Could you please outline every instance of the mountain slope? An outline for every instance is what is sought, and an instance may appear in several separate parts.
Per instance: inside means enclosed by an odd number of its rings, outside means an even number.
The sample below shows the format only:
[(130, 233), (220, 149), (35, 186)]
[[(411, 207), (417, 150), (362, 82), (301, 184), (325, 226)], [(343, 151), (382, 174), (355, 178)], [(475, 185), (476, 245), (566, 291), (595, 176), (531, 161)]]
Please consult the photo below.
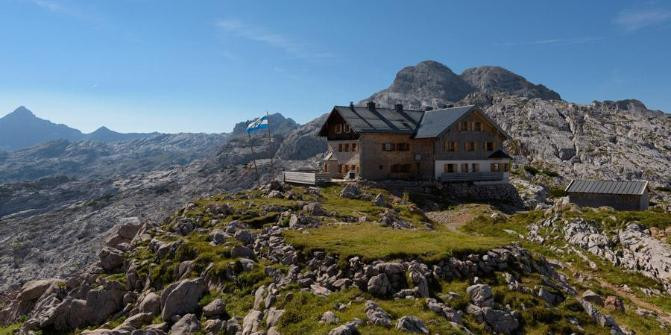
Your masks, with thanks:
[(482, 66), (480, 67), (470, 68), (464, 71), (460, 76), (461, 78), (479, 92), (490, 94), (501, 93), (506, 93), (511, 95), (548, 100), (561, 100), (560, 95), (542, 85), (537, 85), (529, 82), (523, 77), (505, 69), (497, 66)]
[(80, 139), (84, 136), (80, 131), (61, 124), (55, 124), (49, 121), (38, 118), (29, 110), (22, 106), (11, 113), (6, 115), (0, 119), (0, 149), (9, 150), (14, 150), (29, 147), (36, 144), (56, 139), (75, 140)]

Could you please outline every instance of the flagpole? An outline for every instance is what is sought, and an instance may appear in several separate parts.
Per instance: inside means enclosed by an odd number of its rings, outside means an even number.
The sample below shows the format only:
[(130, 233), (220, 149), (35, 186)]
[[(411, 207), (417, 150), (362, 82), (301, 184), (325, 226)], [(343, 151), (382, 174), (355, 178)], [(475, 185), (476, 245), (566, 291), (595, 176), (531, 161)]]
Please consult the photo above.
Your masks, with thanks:
[(273, 170), (273, 158), (272, 143), (272, 139), (270, 126), (270, 122), (269, 115), (268, 111), (266, 111), (266, 119), (268, 123), (268, 130), (269, 146), (270, 156), (270, 160), (271, 174)]
[(251, 151), (253, 160), (253, 164), (257, 181), (257, 186), (260, 186), (260, 180), (257, 166), (255, 158), (255, 155), (253, 143), (251, 135), (251, 134), (248, 130), (248, 135), (250, 146)]

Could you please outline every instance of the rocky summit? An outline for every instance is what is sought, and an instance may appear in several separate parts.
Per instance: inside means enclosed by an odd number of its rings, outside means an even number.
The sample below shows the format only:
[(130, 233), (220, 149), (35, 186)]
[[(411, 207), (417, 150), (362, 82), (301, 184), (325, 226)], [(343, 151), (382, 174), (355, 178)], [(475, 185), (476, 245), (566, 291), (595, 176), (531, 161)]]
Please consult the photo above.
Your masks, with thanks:
[[(303, 125), (279, 114), (271, 114), (272, 142), (264, 135), (253, 138), (254, 153), (244, 132), (247, 122), (240, 122), (230, 134), (154, 134), (126, 140), (106, 128), (95, 132), (98, 139), (47, 139), (24, 149), (0, 152), (0, 334), (435, 334), (669, 334), (671, 330), (671, 191), (671, 117), (636, 100), (607, 101), (579, 104), (563, 101), (558, 93), (502, 68), (488, 66), (469, 69), (458, 75), (439, 62), (427, 61), (400, 70), (390, 87), (363, 100), (389, 106), (399, 103), (415, 108), (440, 108), (447, 105), (477, 105), (511, 136), (505, 148), (513, 157), (509, 186), (446, 185), (408, 181), (352, 182), (318, 186), (289, 185), (277, 180), (282, 170), (317, 168), (327, 148), (324, 139), (317, 136), (325, 115)], [(571, 204), (563, 191), (570, 179), (583, 178), (650, 181), (650, 210), (633, 212), (601, 208), (581, 208)], [(10, 118), (33, 118), (32, 113), (21, 110)], [(260, 180), (249, 163), (256, 158)], [(475, 202), (473, 194), (488, 195)]]

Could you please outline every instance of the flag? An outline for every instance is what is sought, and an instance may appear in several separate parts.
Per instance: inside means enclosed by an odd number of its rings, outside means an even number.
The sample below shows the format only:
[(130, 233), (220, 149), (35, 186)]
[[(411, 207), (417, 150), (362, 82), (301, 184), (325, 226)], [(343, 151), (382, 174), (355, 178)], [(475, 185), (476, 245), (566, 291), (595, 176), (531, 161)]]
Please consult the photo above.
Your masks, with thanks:
[(247, 129), (246, 129), (248, 133), (251, 133), (260, 130), (269, 128), (268, 127), (268, 121), (267, 116), (262, 116), (264, 117), (258, 118), (248, 124)]

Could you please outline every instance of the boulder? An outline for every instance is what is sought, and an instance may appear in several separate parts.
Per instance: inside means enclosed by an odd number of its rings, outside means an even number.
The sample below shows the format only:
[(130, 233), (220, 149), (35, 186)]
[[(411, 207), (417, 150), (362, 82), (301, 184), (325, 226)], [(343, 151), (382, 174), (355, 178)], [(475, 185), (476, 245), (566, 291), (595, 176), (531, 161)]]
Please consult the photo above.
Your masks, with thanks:
[(477, 284), (471, 286), (467, 288), (467, 292), (473, 304), (480, 307), (485, 307), (493, 305), (493, 297), (490, 285), (482, 284)]
[(160, 296), (153, 292), (148, 292), (144, 297), (140, 303), (138, 309), (140, 313), (149, 313), (155, 316), (160, 314), (161, 306), (161, 301)]
[(625, 310), (623, 301), (620, 297), (611, 295), (607, 296), (604, 302), (604, 307), (608, 309), (613, 311), (624, 312), (624, 309)]
[(381, 193), (376, 195), (372, 202), (373, 202), (374, 205), (381, 207), (387, 207), (387, 202), (383, 195)]
[(162, 312), (161, 316), (164, 321), (170, 321), (174, 315), (182, 315), (195, 312), (199, 307), (198, 302), (207, 289), (202, 278), (197, 278), (193, 279), (185, 279), (179, 282), (171, 284), (171, 285), (165, 288), (161, 295)]
[(209, 233), (208, 237), (212, 244), (217, 245), (223, 244), (230, 235), (224, 231), (220, 229), (214, 229)]
[(582, 295), (583, 299), (589, 302), (597, 305), (602, 306), (604, 305), (604, 301), (602, 297), (596, 293), (590, 290), (586, 290)]
[(209, 319), (209, 320), (204, 321), (203, 328), (207, 334), (220, 334), (225, 326), (225, 322), (219, 319)]
[(251, 335), (261, 329), (260, 325), (262, 320), (263, 314), (261, 311), (255, 310), (250, 310), (250, 312), (245, 316), (243, 320), (242, 331), (242, 335)]
[(397, 321), (396, 328), (403, 331), (411, 332), (416, 333), (429, 334), (429, 331), (424, 324), (422, 320), (414, 316), (403, 316)]
[(130, 243), (138, 232), (141, 229), (142, 225), (139, 218), (135, 217), (128, 218), (124, 218), (119, 221), (122, 221), (107, 232), (107, 236), (104, 240), (104, 245), (109, 247), (114, 248), (123, 243)]
[(225, 315), (226, 311), (225, 310), (225, 305), (222, 299), (216, 299), (211, 302), (205, 306), (204, 306), (202, 311), (204, 316), (208, 318), (218, 318)]
[(361, 196), (361, 192), (359, 188), (356, 184), (353, 183), (349, 183), (351, 184), (347, 184), (341, 191), (340, 196), (342, 198), (356, 199), (360, 197)]
[(123, 252), (119, 250), (107, 247), (104, 247), (99, 253), (100, 265), (106, 272), (110, 273), (119, 269), (123, 265), (124, 261)]
[(356, 335), (360, 334), (358, 330), (355, 322), (350, 322), (343, 325), (337, 327), (329, 331), (328, 335)]
[(267, 328), (268, 327), (272, 327), (276, 325), (283, 314), (284, 314), (285, 310), (281, 309), (276, 309), (272, 307), (267, 310), (265, 320)]
[(247, 258), (249, 259), (254, 258), (255, 255), (253, 250), (245, 246), (234, 246), (231, 250), (231, 257), (234, 258)]
[(119, 326), (114, 330), (122, 330), (120, 329), (129, 330), (139, 329), (143, 326), (151, 323), (153, 319), (153, 315), (150, 313), (139, 313), (129, 317)]
[(193, 314), (187, 314), (182, 317), (170, 328), (169, 335), (182, 335), (197, 334), (200, 329), (200, 323), (197, 317)]
[(329, 324), (336, 324), (340, 321), (339, 320), (335, 313), (331, 311), (325, 311), (320, 319), (320, 323)]
[(391, 285), (387, 276), (384, 272), (370, 278), (367, 284), (367, 291), (373, 295), (379, 297), (384, 297), (392, 294)]
[(518, 320), (510, 313), (507, 311), (500, 310), (489, 307), (483, 307), (482, 310), (482, 314), (485, 322), (497, 333), (506, 334), (510, 334), (518, 328), (519, 324)]
[(365, 304), (365, 310), (366, 316), (371, 324), (386, 327), (392, 327), (392, 321), (391, 316), (374, 302), (368, 299)]
[(252, 244), (254, 241), (254, 236), (247, 230), (239, 230), (235, 232), (234, 237), (237, 240), (245, 244)]
[(558, 292), (554, 292), (551, 290), (545, 287), (541, 287), (539, 290), (537, 295), (549, 304), (554, 306), (559, 304), (565, 300), (563, 295), (562, 294)]
[(22, 287), (20, 292), (15, 299), (14, 306), (16, 306), (9, 310), (9, 319), (14, 319), (27, 314), (32, 310), (39, 298), (49, 291), (52, 291), (65, 286), (65, 281), (58, 279), (44, 279), (42, 280), (35, 280), (25, 283)]
[(321, 206), (318, 202), (312, 202), (303, 206), (303, 211), (308, 214), (310, 215), (319, 216), (323, 216), (327, 214), (326, 212)]

